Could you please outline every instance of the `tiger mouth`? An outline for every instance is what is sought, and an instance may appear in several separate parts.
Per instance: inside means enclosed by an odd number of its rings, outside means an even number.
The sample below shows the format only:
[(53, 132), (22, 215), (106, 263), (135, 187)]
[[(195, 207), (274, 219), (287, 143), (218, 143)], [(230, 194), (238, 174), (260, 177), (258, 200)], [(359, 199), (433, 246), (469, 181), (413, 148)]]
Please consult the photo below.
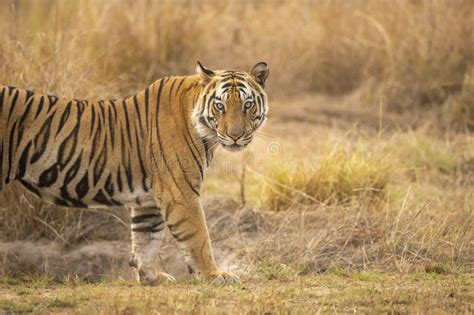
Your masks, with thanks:
[(222, 146), (227, 150), (232, 152), (236, 152), (241, 150), (247, 146), (247, 144), (243, 145), (240, 145), (235, 143), (231, 145), (229, 145), (221, 143)]

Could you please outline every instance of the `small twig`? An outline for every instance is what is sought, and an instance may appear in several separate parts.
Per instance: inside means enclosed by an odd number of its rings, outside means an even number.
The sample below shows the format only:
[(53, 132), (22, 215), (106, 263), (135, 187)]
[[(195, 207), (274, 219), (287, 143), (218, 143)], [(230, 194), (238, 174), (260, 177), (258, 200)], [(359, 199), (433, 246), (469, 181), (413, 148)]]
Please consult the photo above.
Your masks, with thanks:
[(113, 213), (106, 211), (97, 210), (89, 208), (85, 208), (87, 209), (80, 209), (87, 212), (93, 212), (98, 213), (105, 214), (109, 216), (111, 216), (116, 219), (119, 223), (128, 228), (129, 226), (129, 224), (125, 223), (122, 219)]
[(245, 191), (245, 180), (246, 166), (245, 162), (243, 162), (241, 171), (240, 184), (240, 190), (241, 204), (243, 208), (246, 204)]
[(65, 239), (49, 224), (48, 223), (37, 216), (36, 216), (33, 218), (37, 220), (51, 230), (61, 241), (68, 246), (72, 245)]

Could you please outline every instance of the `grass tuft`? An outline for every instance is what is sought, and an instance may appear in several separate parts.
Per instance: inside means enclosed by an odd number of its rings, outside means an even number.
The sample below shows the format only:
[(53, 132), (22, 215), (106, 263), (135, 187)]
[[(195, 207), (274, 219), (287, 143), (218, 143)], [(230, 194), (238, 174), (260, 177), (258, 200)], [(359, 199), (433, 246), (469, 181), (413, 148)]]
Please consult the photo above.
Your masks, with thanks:
[(360, 149), (349, 152), (339, 147), (332, 151), (324, 154), (315, 164), (309, 164), (308, 160), (295, 162), (291, 165), (276, 162), (265, 182), (263, 198), (265, 208), (277, 211), (286, 210), (296, 205), (298, 206), (312, 204), (346, 204), (355, 198), (362, 199), (369, 204), (378, 202), (386, 197), (386, 187), (391, 181), (394, 170), (393, 166), (383, 154), (375, 152), (365, 152)]

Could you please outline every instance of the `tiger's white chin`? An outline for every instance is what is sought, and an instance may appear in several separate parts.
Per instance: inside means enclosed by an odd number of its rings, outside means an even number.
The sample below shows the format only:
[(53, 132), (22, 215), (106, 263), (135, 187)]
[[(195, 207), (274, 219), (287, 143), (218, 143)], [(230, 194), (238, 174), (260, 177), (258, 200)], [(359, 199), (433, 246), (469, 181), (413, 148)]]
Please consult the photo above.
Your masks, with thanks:
[(236, 144), (228, 145), (221, 143), (222, 147), (229, 151), (233, 152), (237, 152), (242, 150), (243, 149), (247, 146), (247, 144), (243, 145)]

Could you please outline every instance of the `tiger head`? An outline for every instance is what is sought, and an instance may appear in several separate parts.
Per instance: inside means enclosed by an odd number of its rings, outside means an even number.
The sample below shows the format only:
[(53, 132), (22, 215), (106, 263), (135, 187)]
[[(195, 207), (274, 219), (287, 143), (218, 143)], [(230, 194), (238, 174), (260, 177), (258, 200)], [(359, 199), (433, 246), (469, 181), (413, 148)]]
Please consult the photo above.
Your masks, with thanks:
[(252, 141), (254, 133), (265, 122), (268, 110), (267, 103), (267, 96), (264, 90), (265, 81), (270, 73), (266, 63), (262, 62), (257, 63), (249, 73), (237, 71), (209, 70), (198, 61), (196, 70), (200, 78), (200, 82), (203, 88), (198, 100), (198, 104), (193, 111), (193, 120), (197, 131), (203, 138), (215, 139), (226, 149), (230, 151), (238, 151), (244, 148)]

